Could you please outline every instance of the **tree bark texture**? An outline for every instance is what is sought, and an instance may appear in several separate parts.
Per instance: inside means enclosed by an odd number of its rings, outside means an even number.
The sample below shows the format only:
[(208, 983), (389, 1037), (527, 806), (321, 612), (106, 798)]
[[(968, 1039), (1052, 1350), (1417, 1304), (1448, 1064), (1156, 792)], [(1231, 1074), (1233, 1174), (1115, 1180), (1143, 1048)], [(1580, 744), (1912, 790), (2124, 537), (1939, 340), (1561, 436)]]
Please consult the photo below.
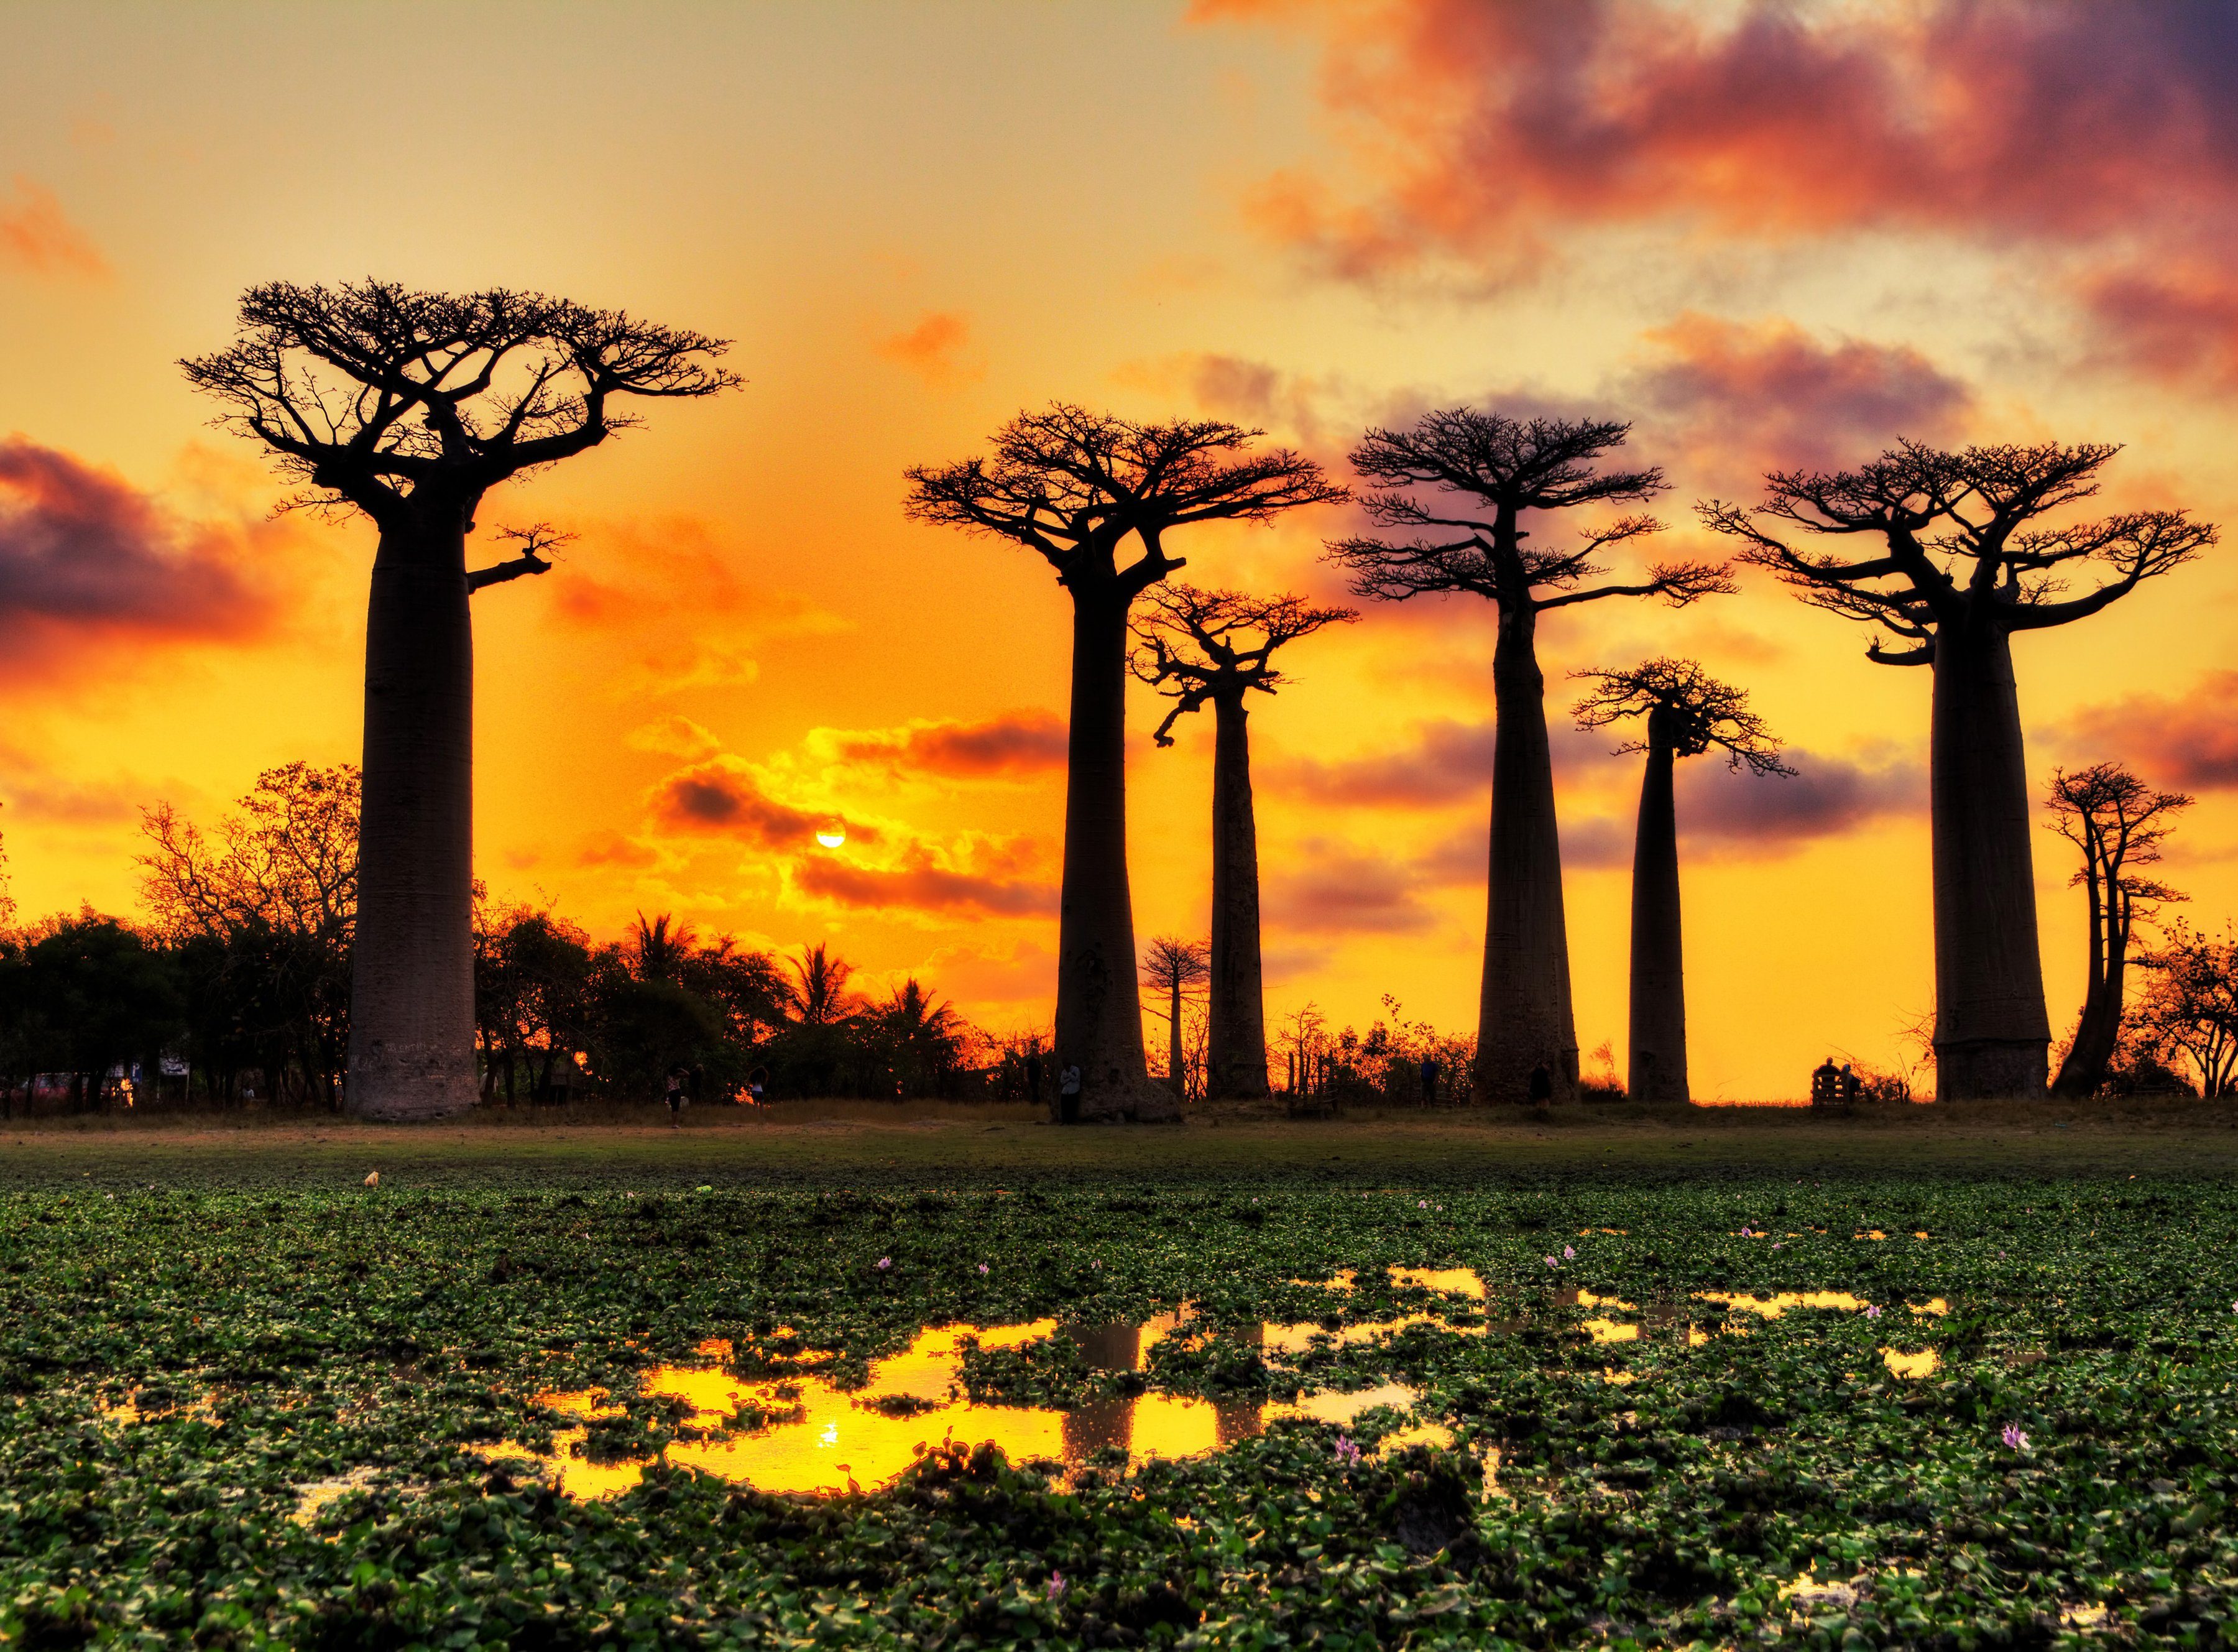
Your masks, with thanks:
[(1208, 1093), (1221, 1098), (1255, 1098), (1268, 1095), (1261, 945), (1260, 885), (1248, 729), (1248, 710), (1240, 694), (1215, 698), (1215, 746), (1213, 787), (1213, 852)]
[(352, 1111), (372, 1119), (425, 1119), (467, 1110), (475, 1100), (472, 890), (473, 654), (462, 521), (431, 523), (415, 512), (414, 520), (383, 528), (372, 576), (367, 636), (358, 914), (353, 955), (352, 1013), (347, 1095)]
[(1937, 1008), (1937, 1098), (1944, 1101), (2023, 1096), (2039, 1098), (2045, 1094), (2049, 1035), (2043, 983), (2033, 876), (2030, 800), (2009, 637), (1991, 619), (1941, 627), (1936, 635), (1930, 766)]
[(1522, 1104), (1527, 1100), (1533, 1070), (1545, 1067), (1554, 1102), (1577, 1100), (1579, 1071), (1551, 755), (1544, 712), (1544, 680), (1535, 656), (1535, 610), (1502, 606), (1494, 666), (1495, 735), (1488, 873), (1487, 914), (1478, 1047), (1478, 1085), (1486, 1102)]
[(1637, 822), (1632, 892), (1627, 1090), (1632, 1101), (1687, 1104), (1691, 1099), (1687, 1065), (1682, 919), (1673, 788), (1674, 753), (1668, 738), (1659, 738), (1651, 713), (1647, 757)]
[(1172, 1120), (1182, 1111), (1172, 1094), (1149, 1079), (1145, 1059), (1128, 864), (1124, 735), (1128, 600), (1117, 591), (1076, 588), (1055, 1047), (1058, 1071), (1076, 1064), (1080, 1069), (1079, 1118), (1083, 1121)]

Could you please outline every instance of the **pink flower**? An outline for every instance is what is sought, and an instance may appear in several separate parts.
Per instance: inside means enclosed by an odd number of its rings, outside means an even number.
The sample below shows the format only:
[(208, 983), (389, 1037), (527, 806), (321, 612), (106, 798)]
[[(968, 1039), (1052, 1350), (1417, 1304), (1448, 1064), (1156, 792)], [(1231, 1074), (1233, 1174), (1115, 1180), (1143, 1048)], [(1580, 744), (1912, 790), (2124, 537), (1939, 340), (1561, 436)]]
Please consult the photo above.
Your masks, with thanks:
[(1562, 1254), (1565, 1259), (1574, 1259), (1576, 1253), (1574, 1247), (1565, 1245)]
[(1361, 1450), (1348, 1436), (1340, 1436), (1334, 1443), (1334, 1454), (1338, 1461), (1348, 1466), (1357, 1464), (1361, 1459)]
[(1543, 1258), (1546, 1265), (1552, 1269), (1556, 1269), (1560, 1264), (1553, 1256), (1548, 1255)]
[(891, 1257), (883, 1257), (876, 1263), (876, 1267), (881, 1271), (885, 1271), (890, 1269), (891, 1265)]
[(1877, 1304), (1868, 1304), (1864, 1310), (1865, 1315), (1868, 1318), (1877, 1318), (1882, 1316), (1883, 1309)]
[(2003, 1430), (2003, 1441), (2007, 1447), (2017, 1450), (2026, 1450), (2029, 1443), (2029, 1436), (2016, 1424), (2007, 1424)]
[(990, 1265), (983, 1262), (977, 1265), (979, 1275), (985, 1276), (990, 1273)]
[(1048, 1597), (1052, 1601), (1062, 1598), (1067, 1590), (1068, 1585), (1061, 1571), (1053, 1570), (1046, 1586)]

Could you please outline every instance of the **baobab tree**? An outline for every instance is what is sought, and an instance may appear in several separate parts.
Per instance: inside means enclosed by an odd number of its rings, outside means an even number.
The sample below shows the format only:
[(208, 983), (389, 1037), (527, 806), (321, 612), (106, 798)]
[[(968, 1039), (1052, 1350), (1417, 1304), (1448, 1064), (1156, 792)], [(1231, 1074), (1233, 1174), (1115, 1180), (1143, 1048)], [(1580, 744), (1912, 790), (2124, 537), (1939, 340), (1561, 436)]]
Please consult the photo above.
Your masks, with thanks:
[(1148, 985), (1166, 998), (1169, 1025), (1168, 1083), (1177, 1103), (1186, 1099), (1186, 1059), (1183, 1025), (1183, 998), (1193, 996), (1205, 985), (1211, 973), (1206, 944), (1169, 935), (1154, 938), (1147, 949), (1142, 974)]
[(467, 567), (466, 540), (490, 488), (588, 449), (636, 421), (616, 408), (621, 399), (700, 397), (738, 382), (717, 364), (724, 342), (542, 295), (498, 290), (451, 296), (370, 282), (334, 287), (275, 283), (250, 289), (239, 305), (240, 337), (226, 350), (180, 363), (190, 382), (222, 403), (222, 422), (263, 443), (301, 489), (295, 503), (362, 515), (378, 530), (367, 617), (358, 922), (354, 959), (348, 1102), (373, 1118), (426, 1118), (464, 1109), (475, 1100), (472, 915), (473, 662), (469, 597), (478, 590), (548, 570), (549, 531), (522, 530), (516, 554), (476, 570)]
[(1601, 554), (1660, 530), (1654, 517), (1634, 514), (1609, 518), (1566, 547), (1526, 547), (1526, 514), (1645, 502), (1665, 486), (1659, 468), (1599, 469), (1599, 462), (1628, 436), (1625, 422), (1514, 418), (1462, 408), (1427, 413), (1407, 431), (1369, 430), (1350, 457), (1354, 469), (1377, 489), (1363, 501), (1369, 518), (1384, 529), (1418, 530), (1407, 540), (1355, 536), (1331, 543), (1329, 556), (1351, 572), (1356, 594), (1391, 601), (1456, 592), (1491, 600), (1498, 615), (1493, 667), (1495, 725), (1486, 938), (1480, 1007), (1477, 1084), (1487, 1101), (1524, 1102), (1542, 1068), (1553, 1099), (1576, 1099), (1579, 1073), (1552, 766), (1536, 640), (1541, 614), (1612, 597), (1658, 598), (1677, 607), (1735, 588), (1723, 567), (1686, 561), (1650, 566), (1642, 579), (1599, 583)]
[(2175, 825), (2174, 816), (2195, 802), (2188, 794), (2155, 791), (2120, 763), (2101, 762), (2072, 773), (2056, 769), (2048, 790), (2052, 827), (2081, 852), (2083, 863), (2070, 878), (2070, 886), (2084, 887), (2089, 903), (2089, 952), (2085, 994), (2073, 1040), (2052, 1084), (2053, 1095), (2086, 1098), (2098, 1091), (2121, 1039), (2129, 951), (2137, 920), (2154, 917), (2161, 903), (2186, 899), (2179, 892), (2135, 869), (2160, 862), (2162, 845)]
[(1172, 728), (1179, 718), (1210, 703), (1215, 710), (1215, 758), (1212, 805), (1213, 853), (1207, 1091), (1209, 1097), (1246, 1098), (1268, 1095), (1261, 962), (1259, 872), (1246, 698), (1253, 691), (1272, 694), (1287, 680), (1271, 663), (1275, 651), (1327, 626), (1357, 620), (1354, 609), (1314, 607), (1294, 594), (1261, 600), (1236, 593), (1169, 585), (1153, 590), (1151, 612), (1136, 622), (1133, 667), (1139, 679), (1162, 688), (1175, 703), (1153, 736), (1161, 747), (1173, 745)]
[[(1138, 423), (1062, 404), (1015, 418), (995, 436), (993, 455), (908, 471), (911, 518), (1006, 539), (1043, 557), (1071, 599), (1073, 640), (1055, 1049), (1057, 1070), (1079, 1067), (1081, 1119), (1170, 1119), (1179, 1115), (1173, 1098), (1149, 1079), (1143, 1048), (1126, 841), (1124, 731), (1129, 621), (1134, 600), (1184, 564), (1167, 550), (1174, 529), (1215, 521), (1268, 521), (1288, 510), (1347, 497), (1313, 461), (1286, 449), (1243, 453), (1262, 433), (1215, 421)], [(1119, 560), (1130, 537), (1139, 554), (1122, 567)]]
[(1792, 774), (1778, 758), (1778, 743), (1749, 707), (1747, 693), (1712, 678), (1692, 660), (1653, 659), (1626, 670), (1574, 673), (1593, 686), (1573, 709), (1578, 726), (1589, 730), (1639, 719), (1641, 733), (1615, 749), (1646, 755), (1636, 829), (1632, 891), (1627, 1092), (1633, 1101), (1690, 1103), (1687, 1059), (1683, 939), (1674, 790), (1675, 761), (1717, 748), (1725, 754), (1729, 767), (1761, 776)]
[[(1936, 975), (1937, 1098), (1947, 1100), (2045, 1094), (2049, 1040), (2034, 886), (2029, 788), (2010, 638), (2096, 615), (2148, 580), (2173, 572), (2214, 542), (2216, 530), (2179, 510), (2149, 509), (2056, 527), (2044, 519), (2098, 492), (2098, 473), (2119, 448), (2105, 444), (1973, 447), (1956, 453), (1906, 441), (1853, 472), (1770, 474), (1765, 503), (1751, 510), (1713, 500), (1698, 508), (1706, 526), (1745, 541), (1740, 560), (1769, 569), (1812, 605), (1881, 630), (1865, 652), (1877, 664), (1932, 667), (1930, 802)], [(1866, 540), (1873, 548), (1852, 560), (1788, 542), (1791, 534)], [(2094, 564), (2109, 575), (2088, 592), (2063, 597), (2069, 579)]]

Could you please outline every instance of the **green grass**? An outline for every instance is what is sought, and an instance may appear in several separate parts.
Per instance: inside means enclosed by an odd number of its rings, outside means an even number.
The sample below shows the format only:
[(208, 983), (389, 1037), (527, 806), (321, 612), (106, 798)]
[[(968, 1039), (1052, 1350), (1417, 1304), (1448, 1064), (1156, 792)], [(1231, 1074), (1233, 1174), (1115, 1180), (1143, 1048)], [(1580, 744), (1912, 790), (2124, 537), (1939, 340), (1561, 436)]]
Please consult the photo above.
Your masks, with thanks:
[[(406, 1132), (341, 1125), (248, 1131), (193, 1123), (0, 1135), (0, 1645), (414, 1646), (1203, 1645), (2048, 1644), (2065, 1637), (2205, 1645), (2228, 1637), (2238, 1591), (2238, 1194), (2228, 1190), (2237, 1131), (2196, 1105), (2108, 1119), (2049, 1107), (1831, 1120), (1733, 1113), (1196, 1125), (1175, 1131), (1065, 1131), (991, 1115), (694, 1122), (690, 1129), (507, 1124)], [(1055, 1357), (977, 1360), (973, 1387), (997, 1401), (1076, 1406), (1136, 1384), (1234, 1398), (1410, 1383), (1455, 1446), (1345, 1462), (1328, 1425), (1287, 1422), (1218, 1456), (1058, 1481), (983, 1453), (931, 1454), (893, 1490), (825, 1501), (784, 1499), (659, 1464), (620, 1499), (579, 1503), (467, 1448), (507, 1438), (540, 1448), (565, 1423), (536, 1394), (604, 1386), (619, 1403), (595, 1449), (644, 1456), (686, 1422), (639, 1380), (715, 1336), (745, 1349), (787, 1324), (857, 1370), (931, 1324), (1137, 1318), (1188, 1299), (1209, 1325), (1387, 1318), (1432, 1302), (1386, 1279), (1387, 1265), (1473, 1267), (1491, 1288), (1485, 1335), (1461, 1303), (1390, 1341), (1265, 1358), (1233, 1335), (1162, 1343), (1138, 1379)], [(1560, 1293), (1578, 1286), (1739, 1334), (1596, 1345)], [(1890, 1312), (1721, 1316), (1694, 1293), (1845, 1289)], [(299, 1488), (354, 1473), (361, 1483), (299, 1524)], [(1891, 1377), (1878, 1349), (1937, 1350), (1935, 1377)], [(1348, 1298), (1296, 1281), (1358, 1269)], [(1478, 1496), (1481, 1466), (1497, 1450), (1499, 1496)], [(136, 1391), (142, 1421), (104, 1412)], [(1901, 1310), (1941, 1296), (1947, 1317)]]

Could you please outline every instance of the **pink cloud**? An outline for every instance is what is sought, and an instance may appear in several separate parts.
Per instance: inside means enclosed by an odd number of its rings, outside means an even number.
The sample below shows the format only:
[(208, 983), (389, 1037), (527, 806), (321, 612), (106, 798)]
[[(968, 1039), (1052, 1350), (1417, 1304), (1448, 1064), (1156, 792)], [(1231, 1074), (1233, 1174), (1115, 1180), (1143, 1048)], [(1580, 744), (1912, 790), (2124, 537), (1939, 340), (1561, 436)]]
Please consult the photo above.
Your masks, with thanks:
[(0, 258), (37, 275), (70, 274), (99, 281), (110, 274), (109, 266), (89, 235), (67, 219), (53, 193), (18, 173), (13, 179), (13, 199), (0, 202)]

